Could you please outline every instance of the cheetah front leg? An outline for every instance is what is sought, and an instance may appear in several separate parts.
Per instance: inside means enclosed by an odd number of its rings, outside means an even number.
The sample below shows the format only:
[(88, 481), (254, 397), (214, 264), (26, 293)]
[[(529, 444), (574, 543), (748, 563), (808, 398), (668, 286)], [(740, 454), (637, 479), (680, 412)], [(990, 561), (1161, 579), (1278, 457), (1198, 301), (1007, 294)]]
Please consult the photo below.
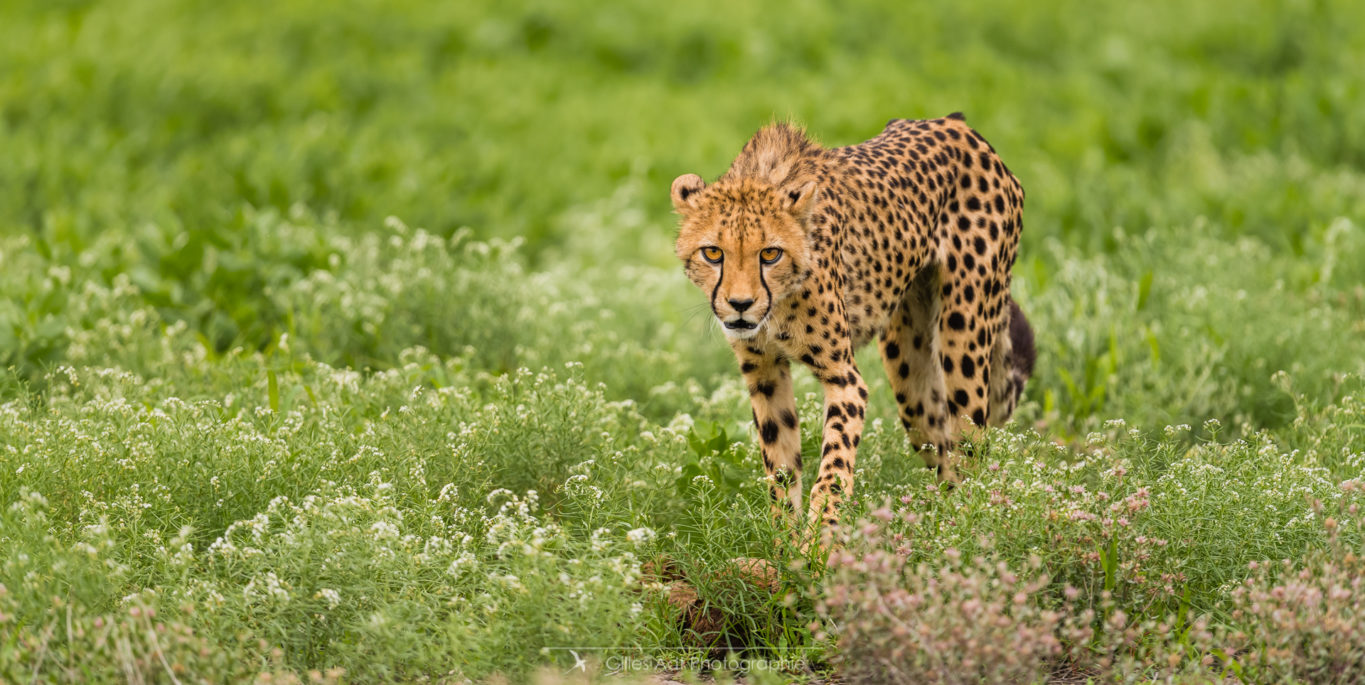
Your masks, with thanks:
[(774, 519), (781, 523), (800, 511), (802, 502), (802, 464), (799, 426), (789, 362), (774, 353), (736, 341), (733, 346), (750, 395), (754, 420), (760, 436), (762, 457), (768, 481)]
[(847, 349), (833, 353), (832, 358), (841, 361), (816, 371), (825, 394), (821, 461), (817, 478), (811, 492), (809, 515), (813, 528), (819, 530), (821, 524), (833, 526), (838, 520), (837, 508), (844, 498), (852, 495), (854, 465), (865, 417), (868, 389), (853, 360), (852, 349)]

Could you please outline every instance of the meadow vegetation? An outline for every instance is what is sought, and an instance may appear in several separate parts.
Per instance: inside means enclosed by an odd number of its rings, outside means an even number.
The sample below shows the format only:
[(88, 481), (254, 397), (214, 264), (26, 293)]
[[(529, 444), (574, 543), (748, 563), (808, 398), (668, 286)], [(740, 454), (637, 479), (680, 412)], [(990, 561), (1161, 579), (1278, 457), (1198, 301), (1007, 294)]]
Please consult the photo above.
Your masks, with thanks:
[[(828, 676), (871, 682), (1011, 680), (1355, 682), (1365, 670), (1365, 540), (1358, 509), (1365, 501), (1365, 88), (1365, 8), (1347, 1), (953, 4), (416, 2), (211, 3), (192, 0), (20, 1), (0, 8), (0, 623), (0, 682), (460, 681), (569, 671), (577, 651), (600, 676), (618, 655), (675, 660), (710, 654), (643, 569), (663, 557), (679, 567), (749, 656), (805, 664), (786, 673), (752, 671), (751, 681)], [(775, 544), (744, 387), (710, 313), (673, 258), (667, 183), (681, 172), (717, 176), (751, 132), (774, 118), (795, 118), (827, 145), (861, 142), (893, 117), (933, 117), (960, 110), (992, 142), (1029, 193), (1014, 292), (1038, 332), (1039, 366), (1014, 423), (965, 446), (972, 460), (958, 489), (940, 491), (901, 431), (874, 349), (859, 355), (873, 394), (852, 503), (829, 564)], [(777, 594), (706, 581), (741, 555), (771, 560), (782, 576)], [(817, 453), (818, 384), (797, 374), (806, 454)]]

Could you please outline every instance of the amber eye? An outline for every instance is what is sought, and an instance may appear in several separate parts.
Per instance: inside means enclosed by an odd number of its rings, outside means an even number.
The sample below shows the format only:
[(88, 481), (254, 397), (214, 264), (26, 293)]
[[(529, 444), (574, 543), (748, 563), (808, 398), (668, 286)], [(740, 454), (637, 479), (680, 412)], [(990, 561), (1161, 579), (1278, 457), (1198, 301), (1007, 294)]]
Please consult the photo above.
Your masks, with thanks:
[(780, 248), (770, 247), (760, 251), (759, 255), (763, 264), (772, 264), (778, 261), (782, 255), (782, 251)]
[(713, 264), (717, 264), (721, 262), (723, 257), (723, 252), (719, 247), (709, 246), (701, 249), (702, 256), (709, 262)]

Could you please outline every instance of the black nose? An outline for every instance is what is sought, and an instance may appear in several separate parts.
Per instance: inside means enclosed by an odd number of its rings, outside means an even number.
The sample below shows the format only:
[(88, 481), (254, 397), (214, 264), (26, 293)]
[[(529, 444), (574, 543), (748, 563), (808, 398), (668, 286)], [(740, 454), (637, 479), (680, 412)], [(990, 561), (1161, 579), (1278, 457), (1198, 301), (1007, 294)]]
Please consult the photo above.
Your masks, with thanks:
[(728, 304), (738, 312), (742, 313), (752, 306), (755, 300), (751, 299), (740, 300), (736, 299), (727, 299)]

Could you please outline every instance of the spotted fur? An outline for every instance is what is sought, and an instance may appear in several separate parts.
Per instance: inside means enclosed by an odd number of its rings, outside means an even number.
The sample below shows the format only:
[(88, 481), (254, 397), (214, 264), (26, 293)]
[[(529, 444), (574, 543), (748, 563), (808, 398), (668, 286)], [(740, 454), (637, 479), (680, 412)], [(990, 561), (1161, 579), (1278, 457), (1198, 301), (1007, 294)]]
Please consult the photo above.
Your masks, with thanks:
[(879, 136), (858, 145), (827, 150), (811, 141), (800, 128), (780, 123), (762, 129), (746, 144), (725, 175), (710, 186), (694, 173), (678, 177), (672, 185), (672, 200), (682, 220), (675, 249), (689, 277), (706, 293), (735, 353), (749, 390), (775, 513), (802, 508), (802, 456), (790, 364), (798, 360), (822, 382), (825, 396), (819, 469), (808, 504), (811, 521), (836, 522), (838, 503), (851, 494), (855, 459), (865, 417), (868, 392), (853, 352), (876, 337), (899, 407), (899, 417), (926, 461), (944, 480), (954, 480), (954, 445), (972, 427), (1003, 424), (1013, 412), (1034, 364), (1033, 334), (1009, 291), (1020, 231), (1024, 191), (991, 146), (957, 114), (935, 120), (892, 120)]

